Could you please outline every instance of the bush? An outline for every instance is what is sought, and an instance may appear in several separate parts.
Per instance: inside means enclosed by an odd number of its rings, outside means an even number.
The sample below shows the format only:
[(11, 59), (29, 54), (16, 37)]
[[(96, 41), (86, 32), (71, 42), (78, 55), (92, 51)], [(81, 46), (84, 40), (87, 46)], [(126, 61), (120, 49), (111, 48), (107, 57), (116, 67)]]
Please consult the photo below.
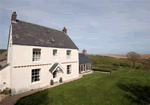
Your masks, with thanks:
[(115, 62), (114, 61), (113, 66), (118, 67), (120, 66)]
[(93, 71), (99, 71), (106, 72), (110, 72), (111, 74), (111, 70), (107, 70), (97, 69), (93, 69)]
[(0, 69), (2, 67), (0, 64)]
[(62, 78), (61, 76), (59, 82), (62, 83)]
[(54, 83), (52, 79), (50, 83), (52, 86)]
[(143, 68), (146, 70), (150, 70), (150, 63), (148, 64)]
[(124, 69), (125, 66), (125, 63), (120, 63), (120, 67), (121, 65)]
[(4, 95), (9, 94), (11, 93), (11, 89), (6, 89), (1, 92), (0, 93), (1, 94), (6, 94)]

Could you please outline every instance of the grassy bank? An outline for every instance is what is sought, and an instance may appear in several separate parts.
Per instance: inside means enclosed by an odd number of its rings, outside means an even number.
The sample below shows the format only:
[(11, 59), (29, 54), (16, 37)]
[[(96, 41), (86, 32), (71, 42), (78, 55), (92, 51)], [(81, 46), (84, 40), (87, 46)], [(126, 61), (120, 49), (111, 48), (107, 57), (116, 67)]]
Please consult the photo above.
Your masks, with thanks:
[(15, 105), (145, 105), (149, 103), (150, 105), (150, 72), (148, 71), (140, 70), (124, 69), (116, 72), (112, 72), (112, 74), (104, 74), (95, 72), (92, 74), (86, 75), (82, 78), (69, 83), (66, 83), (56, 87), (42, 91), (26, 97), (20, 99)]

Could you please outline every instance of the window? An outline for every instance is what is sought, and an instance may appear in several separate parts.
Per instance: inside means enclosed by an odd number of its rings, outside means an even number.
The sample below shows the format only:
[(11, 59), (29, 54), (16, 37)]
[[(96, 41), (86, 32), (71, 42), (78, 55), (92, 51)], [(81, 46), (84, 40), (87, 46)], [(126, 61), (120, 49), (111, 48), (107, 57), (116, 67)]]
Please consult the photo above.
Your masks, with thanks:
[(67, 59), (71, 59), (71, 50), (67, 50)]
[(41, 54), (41, 50), (39, 49), (33, 49), (33, 61), (40, 61)]
[(57, 50), (53, 50), (53, 59), (56, 60), (57, 60)]
[(53, 56), (57, 56), (57, 50), (53, 50)]
[(71, 74), (71, 65), (67, 65), (67, 74)]
[(39, 72), (40, 74), (40, 69), (33, 69), (32, 71), (32, 75), (31, 82), (41, 81), (40, 80), (40, 76)]

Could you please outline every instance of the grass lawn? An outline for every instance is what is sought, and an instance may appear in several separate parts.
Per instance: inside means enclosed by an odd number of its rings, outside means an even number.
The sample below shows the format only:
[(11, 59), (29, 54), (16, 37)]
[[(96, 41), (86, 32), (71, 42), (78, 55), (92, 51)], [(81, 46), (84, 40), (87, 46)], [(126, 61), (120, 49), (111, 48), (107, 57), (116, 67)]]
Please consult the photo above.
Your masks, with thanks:
[(145, 105), (150, 104), (150, 71), (125, 69), (121, 69), (115, 72), (112, 72), (112, 74), (106, 74), (95, 72), (92, 74), (86, 75), (82, 78), (69, 83), (66, 83), (53, 88), (47, 89), (43, 91), (36, 93), (32, 95), (21, 98), (15, 105)]

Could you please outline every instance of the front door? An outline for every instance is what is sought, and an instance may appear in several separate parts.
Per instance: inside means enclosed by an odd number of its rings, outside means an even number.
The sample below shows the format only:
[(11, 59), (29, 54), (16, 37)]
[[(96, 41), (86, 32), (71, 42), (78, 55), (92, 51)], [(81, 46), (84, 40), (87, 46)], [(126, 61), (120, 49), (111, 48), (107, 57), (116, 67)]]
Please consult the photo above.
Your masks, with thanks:
[(53, 73), (53, 80), (54, 82), (58, 82), (57, 76), (57, 72), (56, 69)]

